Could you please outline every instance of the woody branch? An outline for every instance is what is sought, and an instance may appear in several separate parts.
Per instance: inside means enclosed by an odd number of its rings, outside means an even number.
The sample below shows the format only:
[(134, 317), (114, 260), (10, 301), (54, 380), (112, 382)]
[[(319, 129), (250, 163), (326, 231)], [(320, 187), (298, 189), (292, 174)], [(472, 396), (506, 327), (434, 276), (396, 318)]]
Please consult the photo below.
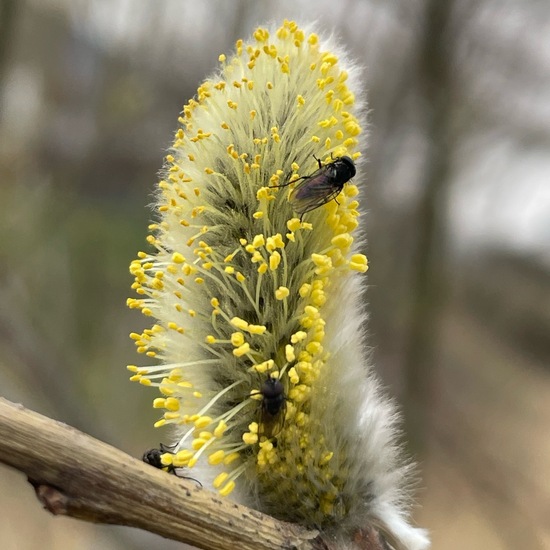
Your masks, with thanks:
[[(151, 467), (115, 448), (73, 428), (0, 398), (0, 461), (25, 473), (44, 507), (55, 515), (64, 515), (91, 522), (132, 526), (150, 531), (170, 539), (190, 544), (205, 550), (230, 550), (236, 548), (244, 550), (266, 550), (283, 549), (318, 550), (331, 548), (316, 533), (294, 524), (279, 521), (269, 516), (221, 498), (217, 495), (201, 488), (193, 481), (172, 476)], [(366, 550), (381, 550), (385, 547), (374, 530), (368, 529), (356, 535), (357, 547)]]

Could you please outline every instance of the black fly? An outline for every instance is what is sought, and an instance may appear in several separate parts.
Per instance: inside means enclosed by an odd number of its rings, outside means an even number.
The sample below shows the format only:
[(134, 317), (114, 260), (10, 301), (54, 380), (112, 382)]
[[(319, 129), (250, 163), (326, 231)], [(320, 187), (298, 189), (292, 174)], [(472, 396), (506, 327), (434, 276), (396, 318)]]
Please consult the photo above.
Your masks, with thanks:
[(259, 392), (262, 396), (261, 407), (261, 415), (259, 427), (259, 437), (264, 436), (269, 439), (277, 435), (282, 428), (286, 411), (286, 398), (283, 383), (277, 378), (268, 377), (262, 384)]
[(168, 447), (161, 443), (159, 449), (155, 448), (150, 449), (145, 451), (142, 458), (142, 461), (158, 469), (162, 469), (170, 473), (175, 473), (175, 467), (172, 465), (164, 465), (161, 460), (161, 458), (164, 453), (171, 452)]
[(145, 451), (142, 457), (142, 461), (154, 467), (165, 471), (183, 479), (190, 479), (198, 483), (202, 488), (202, 484), (197, 480), (190, 477), (179, 475), (177, 470), (180, 470), (172, 464), (166, 465), (163, 464), (161, 458), (164, 453), (169, 453), (173, 454), (170, 449), (174, 448), (161, 443), (159, 448), (153, 448)]
[(290, 193), (289, 201), (294, 209), (301, 217), (306, 213), (315, 209), (337, 198), (346, 183), (355, 176), (356, 172), (355, 164), (351, 157), (347, 156), (340, 157), (331, 162), (324, 165), (314, 156), (318, 163), (318, 169), (310, 175), (301, 177), (279, 187), (284, 187), (292, 183), (299, 182)]

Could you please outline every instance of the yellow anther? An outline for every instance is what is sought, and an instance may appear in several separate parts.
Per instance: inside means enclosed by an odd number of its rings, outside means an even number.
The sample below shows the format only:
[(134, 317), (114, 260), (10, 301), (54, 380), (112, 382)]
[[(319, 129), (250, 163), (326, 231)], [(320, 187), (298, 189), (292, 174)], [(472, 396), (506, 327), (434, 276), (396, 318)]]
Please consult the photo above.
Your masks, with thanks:
[(267, 238), (266, 243), (266, 248), (269, 252), (273, 252), (276, 248), (284, 248), (285, 244), (280, 233), (278, 233), (275, 235)]
[(233, 317), (230, 321), (232, 325), (241, 330), (247, 330), (249, 325), (246, 321), (238, 317)]
[(233, 491), (235, 487), (235, 482), (233, 481), (229, 481), (219, 492), (221, 496), (227, 496)]
[(289, 397), (294, 401), (299, 403), (305, 401), (310, 392), (310, 388), (304, 384), (297, 385), (289, 391)]
[(253, 445), (258, 442), (258, 435), (254, 433), (249, 432), (245, 432), (242, 436), (242, 439), (245, 444), (249, 445)]
[(266, 30), (268, 29), (258, 28), (254, 33), (253, 35), (255, 39), (259, 42), (265, 42), (269, 37), (269, 32)]
[(314, 33), (313, 33), (309, 35), (307, 42), (312, 46), (316, 45), (318, 43), (319, 39), (318, 35)]
[(285, 347), (285, 356), (287, 361), (292, 363), (295, 359), (294, 347), (292, 345), (288, 344)]
[(183, 467), (187, 465), (189, 461), (193, 456), (193, 451), (187, 450), (181, 450), (177, 454), (173, 456), (169, 453), (165, 453), (170, 456), (171, 456), (172, 460), (172, 464), (176, 467)]
[(320, 307), (326, 303), (326, 297), (325, 293), (321, 290), (316, 289), (318, 290), (314, 290), (311, 294), (312, 301), (315, 306)]
[[(263, 186), (265, 187), (260, 187), (256, 194), (256, 199), (257, 197), (258, 201), (265, 200), (273, 200), (270, 187), (267, 187)], [(278, 177), (275, 175), (271, 177), (271, 185), (275, 185), (276, 184), (278, 180), (276, 181), (273, 179)]]
[(240, 346), (236, 348), (233, 350), (233, 354), (237, 357), (241, 357), (246, 354), (250, 351), (250, 345), (247, 343), (245, 343)]
[(272, 450), (273, 450), (273, 444), (271, 441), (267, 440), (260, 443), (261, 450), (268, 452)]
[(161, 457), (161, 464), (165, 466), (168, 466), (172, 464), (173, 462), (173, 455), (170, 453), (164, 453)]
[(281, 261), (281, 256), (279, 252), (275, 251), (270, 255), (269, 262), (269, 264), (271, 271), (275, 271), (278, 267)]
[(226, 480), (229, 476), (230, 475), (226, 472), (221, 472), (214, 480), (212, 484), (213, 484), (214, 488), (218, 489)]
[(272, 369), (274, 365), (274, 361), (271, 359), (255, 365), (254, 364), (254, 369), (259, 373), (264, 373)]
[(277, 300), (282, 300), (286, 298), (290, 294), (290, 290), (287, 287), (281, 286), (275, 291), (275, 296)]
[(249, 432), (258, 434), (258, 431), (259, 427), (257, 422), (253, 422), (249, 424), (248, 427)]
[(309, 317), (313, 319), (315, 319), (319, 318), (319, 313), (318, 309), (312, 306), (308, 305), (304, 309), (305, 314)]
[(311, 342), (307, 344), (306, 349), (310, 354), (314, 355), (320, 353), (323, 349), (320, 343), (318, 342)]
[(349, 263), (350, 269), (361, 272), (366, 272), (368, 269), (368, 261), (365, 255), (361, 254), (353, 254)]
[(314, 253), (311, 255), (311, 259), (315, 265), (319, 267), (323, 267), (329, 264), (330, 263), (330, 259), (327, 255)]
[(300, 287), (299, 292), (299, 293), (302, 298), (308, 297), (311, 291), (311, 284), (307, 283), (305, 283)]
[(245, 341), (244, 336), (241, 332), (233, 332), (231, 336), (231, 342), (234, 347), (239, 347), (244, 344)]
[(344, 123), (344, 127), (347, 134), (352, 136), (356, 136), (360, 134), (361, 132), (361, 128), (357, 122), (356, 120), (348, 120)]
[(250, 334), (261, 335), (265, 333), (267, 329), (266, 326), (262, 325), (256, 325), (250, 324), (246, 329)]
[(208, 463), (211, 465), (218, 465), (224, 460), (226, 452), (222, 450), (219, 450), (209, 455), (208, 459)]
[(206, 427), (212, 423), (212, 418), (208, 416), (201, 416), (195, 420), (194, 424), (197, 429), (201, 429)]
[(353, 242), (353, 237), (348, 233), (343, 233), (332, 238), (331, 243), (341, 249), (345, 250), (349, 248)]
[(206, 444), (207, 440), (207, 439), (202, 438), (198, 437), (194, 439), (193, 440), (191, 446), (196, 451), (203, 447)]
[(307, 333), (303, 331), (298, 331), (291, 336), (291, 340), (292, 344), (296, 344), (306, 339), (307, 337)]
[(287, 222), (287, 228), (291, 231), (295, 231), (301, 227), (301, 222), (299, 218), (293, 218), (288, 221)]
[(299, 383), (300, 380), (296, 368), (292, 367), (288, 372), (288, 376), (291, 383), (295, 385)]
[(355, 197), (359, 192), (358, 188), (357, 186), (352, 184), (348, 184), (345, 188), (344, 192), (347, 197)]
[(240, 456), (238, 452), (232, 452), (234, 453), (229, 453), (225, 458), (223, 462), (224, 462), (224, 465), (228, 465), (230, 464), (239, 458)]
[(171, 411), (175, 411), (179, 410), (180, 406), (180, 402), (178, 398), (170, 397), (165, 400), (165, 407), (166, 409)]
[(222, 437), (222, 436), (227, 429), (227, 424), (222, 419), (218, 424), (213, 433), (214, 437), (218, 438)]
[(343, 142), (343, 146), (347, 148), (351, 148), (357, 144), (357, 140), (354, 138), (348, 138)]
[(259, 234), (254, 237), (252, 244), (254, 248), (258, 248), (264, 246), (265, 244), (265, 239), (263, 235), (261, 234)]

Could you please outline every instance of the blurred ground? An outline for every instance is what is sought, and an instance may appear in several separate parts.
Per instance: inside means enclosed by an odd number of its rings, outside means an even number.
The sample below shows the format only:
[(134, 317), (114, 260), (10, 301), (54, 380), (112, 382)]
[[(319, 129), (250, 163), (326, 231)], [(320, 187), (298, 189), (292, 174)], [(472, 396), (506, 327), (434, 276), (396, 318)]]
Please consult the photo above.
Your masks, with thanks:
[(437, 405), (432, 412), (433, 431), (430, 438), (426, 461), (423, 465), (425, 490), (421, 492), (422, 507), (417, 520), (432, 529), (434, 548), (541, 549), (550, 548), (550, 525), (547, 520), (550, 509), (550, 439), (548, 435), (550, 423), (550, 380), (546, 365), (520, 352), (458, 306), (446, 317), (442, 345), (441, 364), (445, 366), (439, 376), (440, 388)]

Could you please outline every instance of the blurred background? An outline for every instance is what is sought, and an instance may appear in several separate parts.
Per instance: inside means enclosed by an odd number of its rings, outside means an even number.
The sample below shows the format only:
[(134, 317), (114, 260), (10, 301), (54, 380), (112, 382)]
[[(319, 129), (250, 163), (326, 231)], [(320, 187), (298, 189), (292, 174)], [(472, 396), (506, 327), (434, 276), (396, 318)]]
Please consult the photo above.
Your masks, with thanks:
[[(237, 37), (247, 37), (257, 24), (291, 18), (302, 22), (317, 19), (321, 28), (335, 32), (364, 67), (369, 96), (371, 131), (363, 220), (368, 233), (370, 326), (369, 343), (378, 373), (403, 407), (411, 452), (419, 459), (422, 475), (415, 519), (433, 532), (434, 550), (550, 549), (550, 3), (533, 0), (414, 0), (270, 1), (0, 0), (0, 395), (72, 425), (137, 456), (163, 439), (163, 433), (152, 429), (154, 392), (129, 382), (125, 365), (138, 360), (128, 333), (146, 326), (141, 315), (124, 307), (132, 282), (127, 266), (145, 244), (152, 190), (181, 108), (216, 66), (219, 53), (230, 52)], [(0, 546), (5, 550), (182, 548), (149, 533), (52, 517), (41, 508), (23, 475), (0, 466)]]

